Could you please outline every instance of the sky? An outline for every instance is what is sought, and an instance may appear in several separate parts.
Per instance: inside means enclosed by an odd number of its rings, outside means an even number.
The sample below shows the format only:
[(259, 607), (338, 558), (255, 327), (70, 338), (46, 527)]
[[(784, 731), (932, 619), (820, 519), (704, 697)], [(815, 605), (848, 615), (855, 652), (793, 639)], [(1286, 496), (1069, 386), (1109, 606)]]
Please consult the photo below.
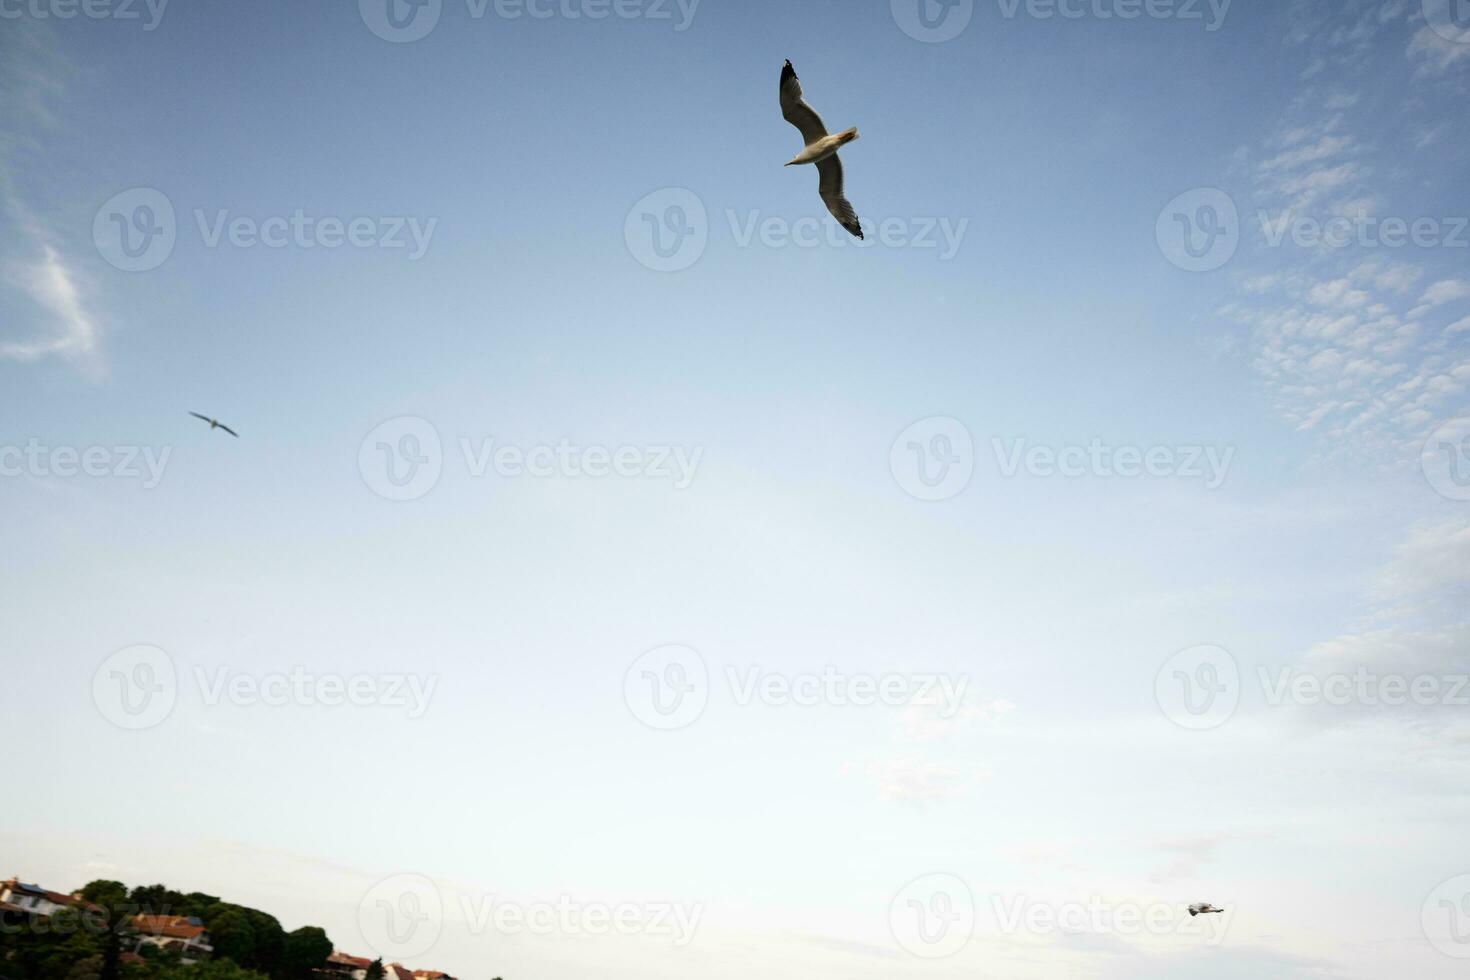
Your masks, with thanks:
[[(215, 3), (0, 0), (0, 716), (28, 750), (6, 754), (0, 872), (64, 891), (99, 877), (201, 890), (327, 930), (338, 949), (465, 976), (1021, 978), (1452, 978), (1470, 957), (1470, 622), (1470, 116), (1470, 13), (1460, 1), (806, 0), (468, 0)], [(826, 213), (776, 96), (786, 58), (830, 128), (860, 127), (841, 159), (867, 237), (851, 240)]]

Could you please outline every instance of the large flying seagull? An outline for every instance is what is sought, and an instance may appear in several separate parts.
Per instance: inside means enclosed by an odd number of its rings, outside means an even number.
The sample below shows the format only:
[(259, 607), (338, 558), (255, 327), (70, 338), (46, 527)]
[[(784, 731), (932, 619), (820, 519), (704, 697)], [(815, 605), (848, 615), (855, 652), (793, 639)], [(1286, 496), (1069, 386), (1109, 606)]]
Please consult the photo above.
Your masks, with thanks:
[(791, 62), (787, 60), (781, 74), (780, 87), (780, 100), (783, 117), (800, 131), (806, 147), (786, 165), (816, 164), (820, 176), (819, 194), (834, 218), (850, 233), (861, 240), (864, 236), (857, 214), (844, 195), (844, 171), (836, 150), (860, 137), (856, 127), (830, 136), (820, 116), (804, 99), (801, 86)]
[(209, 423), (211, 430), (218, 428), (231, 435), (238, 438), (238, 434), (232, 429), (216, 420), (192, 411), (188, 414), (196, 418)]

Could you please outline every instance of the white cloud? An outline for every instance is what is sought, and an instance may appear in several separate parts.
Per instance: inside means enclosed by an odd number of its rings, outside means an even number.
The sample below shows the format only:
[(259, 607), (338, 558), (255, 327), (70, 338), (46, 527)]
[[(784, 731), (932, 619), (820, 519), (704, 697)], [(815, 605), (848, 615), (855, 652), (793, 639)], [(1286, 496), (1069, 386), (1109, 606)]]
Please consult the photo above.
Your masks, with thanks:
[[(921, 802), (962, 798), (972, 795), (977, 784), (989, 774), (984, 771), (965, 767), (953, 762), (925, 760), (914, 756), (895, 756), (869, 761), (864, 768), (883, 799), (898, 801)], [(850, 772), (855, 766), (843, 767)]]
[(42, 245), (43, 257), (39, 263), (10, 270), (12, 279), (48, 314), (49, 332), (31, 340), (0, 342), (0, 357), (25, 361), (36, 360), (51, 354), (82, 361), (90, 360), (97, 354), (99, 334), (96, 322), (84, 307), (76, 282), (76, 275), (54, 248)]
[(1462, 280), (1443, 280), (1432, 285), (1424, 294), (1419, 303), (1426, 307), (1431, 307), (1470, 297), (1470, 282)]

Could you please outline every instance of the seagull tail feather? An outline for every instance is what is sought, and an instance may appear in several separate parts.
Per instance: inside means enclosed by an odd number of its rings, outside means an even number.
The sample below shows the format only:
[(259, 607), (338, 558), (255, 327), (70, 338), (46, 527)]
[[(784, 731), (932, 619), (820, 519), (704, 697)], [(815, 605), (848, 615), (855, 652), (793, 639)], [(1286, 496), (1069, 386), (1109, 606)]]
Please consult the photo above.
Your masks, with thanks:
[(860, 138), (859, 130), (854, 127), (837, 134), (840, 146), (852, 142)]

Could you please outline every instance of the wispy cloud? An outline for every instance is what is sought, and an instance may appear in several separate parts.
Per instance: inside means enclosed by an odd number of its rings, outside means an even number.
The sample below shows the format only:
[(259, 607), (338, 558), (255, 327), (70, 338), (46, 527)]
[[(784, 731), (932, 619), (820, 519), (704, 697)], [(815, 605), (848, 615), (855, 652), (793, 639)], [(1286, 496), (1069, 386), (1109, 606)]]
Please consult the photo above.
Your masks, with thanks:
[(35, 361), (50, 357), (64, 358), (92, 374), (101, 371), (101, 324), (91, 308), (78, 267), (47, 220), (32, 208), (22, 187), (26, 175), (23, 157), (43, 143), (45, 132), (57, 125), (56, 104), (63, 94), (61, 61), (37, 27), (22, 21), (6, 28), (0, 61), (0, 120), (7, 135), (0, 143), (0, 210), (17, 233), (0, 253), (0, 283), (18, 299), (5, 305), (9, 314), (0, 325), (0, 360)]

